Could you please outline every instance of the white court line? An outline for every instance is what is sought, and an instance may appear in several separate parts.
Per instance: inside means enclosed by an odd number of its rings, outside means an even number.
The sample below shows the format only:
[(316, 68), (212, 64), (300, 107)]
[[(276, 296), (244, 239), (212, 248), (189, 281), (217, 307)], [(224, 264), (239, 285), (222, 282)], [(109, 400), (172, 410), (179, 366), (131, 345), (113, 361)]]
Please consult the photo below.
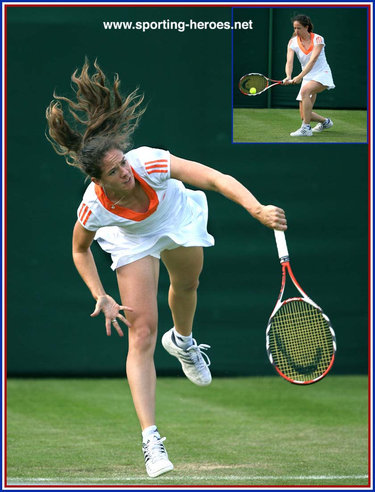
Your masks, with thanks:
[[(282, 480), (333, 480), (356, 479), (367, 479), (369, 475), (332, 475), (290, 476), (240, 476), (232, 475), (216, 476), (203, 475), (205, 476), (189, 475), (183, 475), (169, 474), (171, 475), (160, 476), (159, 479), (164, 480), (176, 481), (177, 480), (210, 480), (218, 482), (222, 480), (237, 481)], [(66, 484), (76, 484), (84, 482), (93, 484), (105, 481), (111, 482), (111, 480), (131, 482), (144, 481), (144, 480), (151, 481), (156, 480), (144, 476), (142, 477), (138, 476), (128, 477), (119, 476), (118, 478), (114, 477), (84, 477), (76, 478), (72, 481), (66, 481), (56, 478), (34, 478), (26, 480), (23, 478), (8, 478), (8, 485), (34, 484), (37, 483)]]

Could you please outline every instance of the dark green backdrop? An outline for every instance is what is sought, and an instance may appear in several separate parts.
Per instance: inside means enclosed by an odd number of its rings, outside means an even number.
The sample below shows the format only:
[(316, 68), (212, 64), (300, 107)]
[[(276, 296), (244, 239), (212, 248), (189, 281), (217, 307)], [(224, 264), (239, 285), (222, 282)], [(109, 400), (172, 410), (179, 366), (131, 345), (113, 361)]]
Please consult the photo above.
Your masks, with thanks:
[[(85, 54), (92, 60), (96, 57), (107, 74), (119, 73), (125, 90), (139, 86), (145, 92), (148, 108), (133, 144), (168, 148), (174, 154), (202, 162), (237, 177), (264, 203), (273, 203), (286, 209), (289, 222), (288, 241), (296, 276), (310, 295), (328, 312), (337, 333), (338, 351), (335, 373), (364, 373), (367, 369), (367, 219), (368, 208), (367, 146), (363, 144), (335, 145), (288, 144), (231, 145), (232, 75), (232, 33), (224, 30), (179, 31), (104, 31), (102, 20), (162, 20), (231, 21), (232, 11), (226, 7), (29, 7), (7, 7), (7, 348), (7, 362), (9, 375), (122, 375), (125, 367), (126, 340), (105, 335), (103, 319), (89, 317), (95, 304), (75, 270), (71, 257), (71, 235), (77, 208), (86, 185), (84, 177), (55, 154), (45, 138), (45, 110), (55, 88), (59, 94), (70, 95), (70, 73), (82, 64)], [(211, 343), (212, 372), (217, 375), (239, 375), (274, 374), (265, 354), (265, 327), (279, 290), (280, 269), (272, 232), (253, 220), (243, 209), (214, 193), (208, 192), (210, 211), (209, 229), (216, 239), (216, 246), (205, 250), (205, 269), (201, 279), (199, 302), (194, 332), (200, 343)], [(166, 299), (168, 286), (166, 273), (162, 269), (159, 296), (160, 332), (156, 354), (158, 374), (169, 374), (177, 370), (177, 362), (162, 350), (159, 338), (172, 325)], [(97, 247), (93, 247), (99, 269), (108, 292), (117, 297), (115, 276), (109, 267), (110, 262)], [(267, 31), (266, 19), (254, 27), (260, 31)], [(250, 16), (258, 15), (259, 9), (250, 9)], [(324, 26), (322, 35), (330, 34)]]
[[(317, 106), (324, 108), (348, 108), (367, 109), (367, 8), (288, 8), (235, 8), (233, 14), (234, 21), (244, 21), (250, 17), (253, 21), (253, 30), (235, 30), (233, 34), (233, 70), (234, 82), (233, 103), (235, 107), (296, 107), (296, 97), (301, 86), (276, 87), (257, 97), (244, 96), (238, 89), (238, 82), (241, 76), (250, 72), (261, 73), (273, 79), (280, 80), (285, 77), (285, 65), (288, 42), (293, 33), (291, 19), (294, 15), (302, 13), (310, 17), (314, 26), (314, 31), (324, 37), (326, 57), (331, 68), (336, 88), (318, 95)], [(294, 61), (294, 76), (301, 72), (301, 67), (296, 55)]]

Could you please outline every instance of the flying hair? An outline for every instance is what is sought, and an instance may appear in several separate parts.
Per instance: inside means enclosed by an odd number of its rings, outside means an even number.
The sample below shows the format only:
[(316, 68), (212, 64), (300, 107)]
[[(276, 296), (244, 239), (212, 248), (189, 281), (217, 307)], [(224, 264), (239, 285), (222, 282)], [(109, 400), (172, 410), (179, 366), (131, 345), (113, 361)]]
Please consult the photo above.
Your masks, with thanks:
[[(130, 146), (132, 134), (137, 127), (140, 119), (146, 108), (140, 108), (145, 96), (138, 92), (138, 88), (125, 97), (120, 94), (120, 79), (116, 73), (112, 86), (109, 85), (105, 75), (95, 59), (94, 66), (95, 72), (90, 76), (89, 71), (89, 63), (86, 58), (81, 73), (76, 69), (71, 77), (75, 94), (75, 100), (53, 93), (54, 98), (46, 109), (46, 117), (48, 125), (48, 138), (57, 154), (64, 156), (67, 163), (80, 169), (86, 174), (92, 177), (100, 177), (101, 171), (101, 161), (107, 151), (113, 148), (117, 148), (123, 151)], [(65, 105), (73, 119), (72, 126), (67, 120), (63, 111)]]

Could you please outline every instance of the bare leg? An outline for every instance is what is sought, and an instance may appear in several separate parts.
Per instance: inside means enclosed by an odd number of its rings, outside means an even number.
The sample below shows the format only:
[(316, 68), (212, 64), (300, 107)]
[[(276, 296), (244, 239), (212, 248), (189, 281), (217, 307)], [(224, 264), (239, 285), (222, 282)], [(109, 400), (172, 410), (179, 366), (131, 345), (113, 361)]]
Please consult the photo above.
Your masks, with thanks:
[(175, 328), (181, 334), (187, 336), (192, 332), (193, 321), (197, 303), (197, 290), (199, 283), (199, 276), (202, 270), (203, 264), (203, 249), (200, 247), (180, 247), (173, 250), (163, 252), (161, 256), (162, 260), (168, 271), (171, 283), (169, 291), (169, 305), (171, 310)]
[(324, 122), (325, 118), (316, 113), (313, 113), (312, 109), (315, 103), (317, 94), (324, 91), (327, 87), (315, 81), (310, 81), (302, 87), (301, 92), (302, 101), (300, 103), (300, 111), (301, 117), (304, 123), (308, 124), (312, 121)]
[[(314, 112), (312, 112), (311, 115), (311, 121), (313, 121), (324, 122), (326, 118)], [(299, 109), (301, 117), (301, 120), (304, 120), (303, 112), (302, 103), (303, 102), (299, 101)], [(312, 106), (313, 107), (315, 103), (317, 95), (318, 94), (313, 94), (311, 98)]]
[(122, 302), (125, 302), (134, 309), (134, 312), (128, 312), (127, 317), (132, 325), (128, 330), (129, 346), (126, 367), (128, 380), (135, 408), (142, 430), (155, 424), (155, 401), (156, 375), (153, 357), (156, 343), (158, 314), (157, 313), (157, 289), (159, 274), (159, 259), (149, 256), (128, 265), (121, 267), (117, 270), (118, 283)]
[(300, 115), (302, 122), (304, 119), (303, 112), (302, 101), (299, 101), (299, 109)]

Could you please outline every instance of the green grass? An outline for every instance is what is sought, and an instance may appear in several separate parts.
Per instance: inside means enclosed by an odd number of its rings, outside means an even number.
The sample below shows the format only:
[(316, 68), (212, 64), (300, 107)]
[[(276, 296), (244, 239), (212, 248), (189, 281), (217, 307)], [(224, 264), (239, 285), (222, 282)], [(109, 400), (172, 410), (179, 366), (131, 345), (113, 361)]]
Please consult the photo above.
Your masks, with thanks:
[(359, 110), (335, 110), (327, 109), (317, 110), (318, 113), (331, 118), (334, 123), (333, 127), (327, 130), (309, 137), (291, 137), (290, 133), (298, 129), (301, 123), (299, 113), (297, 109), (252, 109), (242, 108), (233, 110), (233, 142), (237, 143), (242, 142), (264, 142), (268, 143), (272, 142), (277, 143), (283, 142), (326, 143), (332, 143), (367, 142), (367, 112)]
[(274, 377), (252, 378), (215, 379), (210, 387), (196, 387), (183, 378), (159, 378), (158, 383), (158, 424), (161, 434), (167, 436), (166, 447), (175, 467), (173, 472), (154, 479), (146, 477), (140, 443), (140, 432), (126, 381), (114, 379), (73, 379), (49, 380), (9, 379), (7, 394), (7, 485), (14, 485), (155, 485), (210, 485), (272, 486), (283, 485), (319, 486), (368, 485), (367, 379), (362, 376), (329, 376), (317, 384), (305, 387), (291, 385), (275, 375)]

